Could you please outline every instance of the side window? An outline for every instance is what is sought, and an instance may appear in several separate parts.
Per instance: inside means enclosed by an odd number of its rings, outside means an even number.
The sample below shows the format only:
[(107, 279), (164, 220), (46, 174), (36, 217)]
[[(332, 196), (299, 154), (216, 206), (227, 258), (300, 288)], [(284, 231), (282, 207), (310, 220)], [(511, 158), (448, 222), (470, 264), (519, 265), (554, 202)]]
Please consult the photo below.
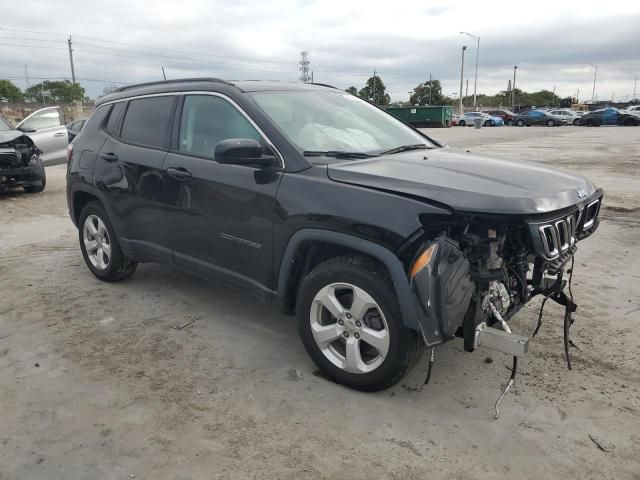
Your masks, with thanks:
[(36, 113), (29, 117), (25, 122), (21, 124), (21, 127), (38, 130), (56, 127), (62, 125), (59, 112), (57, 109), (49, 109), (44, 111)]
[(107, 122), (105, 126), (105, 130), (109, 133), (113, 135), (118, 135), (117, 128), (118, 122), (120, 118), (124, 108), (124, 102), (120, 102), (113, 105), (109, 114)]
[(121, 138), (126, 141), (137, 144), (158, 148), (164, 148), (168, 143), (168, 127), (175, 97), (171, 95), (169, 96), (164, 96), (144, 98), (136, 100), (131, 100), (126, 111), (122, 127)]
[(89, 132), (93, 130), (98, 129), (100, 125), (104, 122), (105, 118), (111, 109), (109, 106), (100, 106), (92, 113), (90, 117), (86, 122), (86, 130)]
[(253, 139), (257, 141), (261, 141), (260, 135), (252, 125), (231, 103), (220, 97), (208, 95), (189, 95), (185, 97), (180, 125), (179, 146), (180, 151), (201, 155), (213, 158), (215, 147), (220, 141), (233, 138)]

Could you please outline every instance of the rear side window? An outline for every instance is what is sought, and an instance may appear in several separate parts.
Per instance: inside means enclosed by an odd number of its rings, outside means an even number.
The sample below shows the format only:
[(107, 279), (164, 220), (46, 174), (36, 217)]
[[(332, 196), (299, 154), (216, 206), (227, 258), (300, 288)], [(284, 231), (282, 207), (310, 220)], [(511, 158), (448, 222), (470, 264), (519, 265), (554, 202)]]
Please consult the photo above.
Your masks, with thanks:
[(124, 102), (120, 102), (115, 104), (114, 104), (109, 115), (105, 129), (107, 132), (113, 135), (118, 135), (117, 129), (119, 118), (121, 117), (124, 107)]
[(179, 150), (185, 152), (209, 157), (213, 157), (216, 145), (223, 140), (234, 138), (253, 139), (260, 142), (261, 136), (252, 125), (232, 104), (220, 97), (208, 95), (190, 95), (185, 97), (184, 102), (180, 127)]
[(104, 122), (105, 118), (110, 110), (110, 106), (99, 106), (93, 113), (87, 121), (85, 130), (88, 132), (98, 129), (100, 125)]
[(158, 148), (163, 148), (168, 142), (168, 128), (175, 96), (161, 96), (140, 99), (130, 101), (124, 119), (122, 127), (121, 138), (126, 141), (137, 144)]

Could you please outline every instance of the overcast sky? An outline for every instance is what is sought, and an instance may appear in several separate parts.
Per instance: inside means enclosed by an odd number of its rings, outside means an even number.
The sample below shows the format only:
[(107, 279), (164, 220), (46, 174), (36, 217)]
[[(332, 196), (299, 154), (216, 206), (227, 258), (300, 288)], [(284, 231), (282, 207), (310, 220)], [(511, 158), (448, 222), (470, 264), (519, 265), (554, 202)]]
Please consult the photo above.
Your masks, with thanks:
[(66, 35), (72, 34), (76, 75), (91, 97), (99, 96), (108, 81), (128, 83), (161, 79), (163, 65), (168, 78), (210, 76), (232, 79), (270, 79), (297, 81), (300, 50), (308, 50), (315, 82), (329, 83), (344, 89), (352, 84), (360, 89), (376, 67), (393, 100), (407, 100), (410, 90), (430, 76), (443, 82), (443, 92), (449, 95), (459, 90), (461, 46), (468, 45), (464, 72), (472, 94), (475, 62), (475, 40), (457, 33), (462, 30), (480, 36), (478, 91), (492, 94), (505, 89), (516, 64), (518, 68), (517, 86), (525, 90), (554, 89), (560, 97), (579, 93), (581, 101), (591, 99), (594, 69), (590, 64), (598, 64), (597, 99), (624, 99), (632, 95), (635, 75), (640, 73), (640, 1), (486, 1), (472, 0), (440, 1), (262, 0), (183, 0), (179, 2), (144, 0), (112, 0), (108, 2), (30, 0), (27, 8), (19, 8), (14, 1), (0, 0), (0, 78), (14, 77), (16, 85), (25, 88), (25, 63), (32, 84), (43, 78), (70, 78)]

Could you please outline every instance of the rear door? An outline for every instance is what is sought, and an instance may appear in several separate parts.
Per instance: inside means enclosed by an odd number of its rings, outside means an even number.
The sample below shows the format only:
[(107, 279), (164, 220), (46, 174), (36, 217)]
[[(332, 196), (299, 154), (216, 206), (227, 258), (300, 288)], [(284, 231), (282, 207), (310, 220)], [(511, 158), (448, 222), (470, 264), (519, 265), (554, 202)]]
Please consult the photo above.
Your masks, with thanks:
[(123, 248), (150, 259), (171, 262), (172, 256), (167, 233), (162, 168), (170, 143), (171, 131), (177, 95), (162, 95), (141, 98), (115, 104), (106, 125), (108, 136), (99, 153), (94, 172), (95, 180), (99, 187), (107, 191), (110, 205), (114, 212), (120, 227), (120, 238)]
[(66, 151), (68, 143), (68, 137), (67, 130), (62, 121), (59, 109), (56, 107), (49, 107), (37, 111), (31, 114), (18, 124), (17, 128), (36, 130), (33, 132), (27, 132), (27, 134), (34, 142), (42, 152), (42, 159), (45, 165), (50, 165), (64, 163), (66, 159)]
[(259, 292), (266, 292), (271, 279), (274, 208), (277, 188), (282, 177), (281, 169), (219, 164), (214, 160), (214, 149), (220, 141), (232, 138), (254, 139), (262, 143), (264, 148), (268, 149), (267, 141), (248, 116), (226, 97), (215, 94), (185, 94), (176, 122), (174, 145), (165, 162), (164, 169), (165, 196), (168, 206), (168, 223), (176, 264), (209, 276), (216, 276)]

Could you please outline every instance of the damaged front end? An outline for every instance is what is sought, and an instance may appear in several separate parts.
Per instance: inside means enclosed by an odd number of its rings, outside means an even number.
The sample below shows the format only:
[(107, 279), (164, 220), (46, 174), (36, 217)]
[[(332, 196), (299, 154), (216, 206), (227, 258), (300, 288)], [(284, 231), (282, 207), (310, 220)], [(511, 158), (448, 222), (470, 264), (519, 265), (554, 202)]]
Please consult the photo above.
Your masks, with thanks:
[(44, 169), (40, 160), (41, 152), (30, 137), (17, 130), (9, 132), (0, 132), (0, 191), (7, 191), (19, 187), (32, 187), (42, 185), (44, 177)]
[[(424, 228), (423, 239), (428, 238), (414, 254), (409, 271), (410, 282), (423, 313), (419, 324), (425, 344), (432, 348), (429, 372), (433, 361), (433, 349), (438, 344), (458, 336), (463, 338), (465, 350), (470, 352), (479, 347), (488, 347), (514, 356), (511, 377), (496, 404), (496, 419), (499, 414), (498, 404), (513, 382), (517, 368), (517, 358), (527, 354), (529, 338), (511, 332), (507, 322), (536, 295), (544, 296), (543, 305), (550, 298), (565, 307), (564, 336), (566, 357), (570, 369), (569, 347), (571, 343), (569, 331), (576, 308), (570, 288), (574, 256), (578, 241), (590, 235), (597, 227), (602, 194), (600, 189), (593, 196), (570, 208), (548, 214), (536, 215), (493, 215), (457, 214), (446, 218), (425, 216), (421, 218)], [(540, 329), (542, 314), (541, 309), (534, 335)]]

